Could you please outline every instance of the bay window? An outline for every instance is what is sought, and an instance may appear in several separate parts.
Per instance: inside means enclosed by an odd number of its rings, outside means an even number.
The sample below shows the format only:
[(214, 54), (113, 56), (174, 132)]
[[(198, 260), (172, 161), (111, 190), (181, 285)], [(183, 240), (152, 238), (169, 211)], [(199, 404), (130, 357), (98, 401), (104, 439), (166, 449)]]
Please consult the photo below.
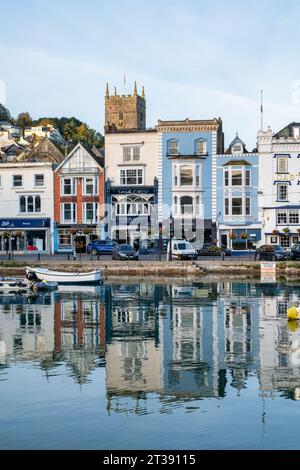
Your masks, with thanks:
[(193, 184), (193, 167), (191, 166), (181, 166), (180, 169), (180, 185), (183, 186), (192, 186)]
[(242, 179), (243, 181), (242, 175), (242, 171), (240, 170), (232, 170), (231, 175), (232, 182), (232, 186), (242, 186)]
[(232, 215), (242, 215), (243, 212), (242, 207), (242, 198), (232, 198)]
[(142, 185), (144, 180), (144, 170), (142, 169), (121, 169), (120, 172), (120, 184), (123, 185)]

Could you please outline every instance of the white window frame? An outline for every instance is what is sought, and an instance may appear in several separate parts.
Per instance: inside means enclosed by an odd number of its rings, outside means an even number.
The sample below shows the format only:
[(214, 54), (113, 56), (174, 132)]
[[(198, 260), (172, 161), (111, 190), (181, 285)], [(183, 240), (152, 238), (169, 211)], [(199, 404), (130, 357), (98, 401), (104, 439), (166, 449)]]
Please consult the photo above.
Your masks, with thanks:
[[(224, 204), (223, 202), (224, 209), (224, 213), (225, 217), (238, 217), (242, 218), (251, 216), (252, 205), (251, 202), (251, 197), (247, 196), (231, 196), (233, 195), (224, 197)], [(241, 199), (242, 201), (242, 209), (241, 214), (233, 214), (232, 207), (232, 203), (233, 199)], [(249, 212), (247, 215), (247, 199), (249, 202)], [(227, 203), (225, 202), (228, 201)], [(225, 206), (228, 205), (227, 207)]]
[[(248, 164), (248, 166), (228, 166), (224, 168), (223, 175), (223, 181), (224, 187), (229, 188), (238, 188), (247, 187), (247, 188), (251, 187), (252, 173), (251, 168)], [(233, 185), (232, 183), (233, 171), (237, 171), (241, 172), (242, 179), (242, 183), (239, 185)], [(249, 186), (247, 183), (247, 172), (249, 172)], [(228, 184), (226, 184), (226, 180), (228, 177)]]
[[(92, 224), (98, 223), (99, 217), (99, 203), (97, 202), (84, 202), (82, 206), (83, 218), (84, 223), (94, 223)], [(93, 206), (93, 218), (92, 220), (88, 218), (87, 217), (87, 206), (88, 204), (92, 204)]]
[[(62, 223), (70, 224), (78, 222), (77, 221), (77, 204), (72, 202), (67, 202), (65, 203), (61, 203), (61, 219)], [(64, 216), (64, 209), (65, 205), (70, 205), (71, 207), (71, 211), (72, 219), (65, 219)]]
[[(124, 168), (120, 168), (120, 185), (123, 186), (142, 186), (144, 185), (145, 177), (145, 172), (143, 167), (128, 167)], [(136, 183), (128, 183), (128, 179), (135, 177), (133, 176), (128, 176), (128, 172), (130, 172), (131, 171), (136, 171)], [(142, 172), (141, 176), (137, 175), (140, 170)], [(123, 177), (121, 172), (125, 172), (125, 176)], [(141, 179), (141, 183), (137, 182), (140, 177)], [(123, 178), (125, 179), (125, 183), (122, 182)]]
[[(195, 183), (195, 170), (193, 165), (189, 164), (184, 164), (179, 166), (179, 187), (181, 188), (194, 187)], [(184, 168), (188, 168), (192, 170), (192, 184), (182, 184), (181, 180), (182, 180), (181, 174), (181, 170)]]
[[(12, 175), (12, 187), (15, 188), (22, 188), (23, 186), (23, 175), (21, 174), (15, 174), (17, 175)], [(21, 179), (21, 184), (19, 185), (15, 185), (15, 177), (20, 177)]]
[[(41, 214), (42, 212), (42, 198), (40, 194), (32, 194), (24, 195), (26, 194), (22, 194), (20, 195), (19, 196), (19, 203), (18, 201), (19, 207), (19, 214)], [(33, 211), (30, 211), (29, 213), (28, 206), (28, 198), (31, 197), (33, 198)], [(21, 198), (25, 197), (25, 211), (21, 211)], [(40, 209), (38, 212), (36, 209), (36, 198), (39, 197), (40, 199)]]
[[(277, 186), (277, 201), (282, 202), (287, 202), (288, 200), (288, 184), (286, 183), (278, 183)], [(283, 199), (280, 195), (280, 189), (281, 187), (285, 187), (286, 189), (286, 197), (284, 198)]]
[[(167, 154), (170, 155), (179, 155), (179, 140), (177, 139), (169, 139), (167, 142)], [(174, 148), (171, 148), (171, 144), (174, 144)]]
[[(288, 223), (288, 215), (287, 210), (283, 209), (279, 209), (281, 210), (277, 210), (276, 217), (276, 224), (279, 225), (287, 225)], [(279, 215), (283, 216), (284, 214), (285, 218), (285, 221), (281, 222), (280, 220), (279, 222)]]
[[(277, 157), (277, 173), (288, 173), (288, 157), (283, 155)], [(282, 163), (282, 168), (281, 166)]]
[[(41, 174), (35, 174), (34, 177), (34, 186), (37, 187), (44, 187), (45, 185), (45, 176), (42, 172)], [(42, 184), (37, 184), (37, 177), (42, 177), (43, 179), (43, 180)]]
[(123, 146), (123, 160), (124, 162), (128, 162), (133, 161), (133, 162), (138, 161), (140, 161), (140, 145), (135, 145), (131, 146), (129, 145), (125, 145), (127, 146)]
[[(291, 225), (299, 225), (300, 219), (299, 214), (299, 210), (297, 209), (290, 209), (288, 212), (288, 224)], [(292, 221), (292, 219), (294, 216), (294, 220), (296, 220), (296, 221)]]
[[(96, 177), (85, 177), (83, 183), (83, 195), (88, 196), (95, 196), (99, 195), (99, 189), (98, 180), (98, 176), (94, 176)], [(93, 182), (93, 189), (92, 193), (87, 191), (86, 186), (87, 188), (87, 180), (92, 180)]]
[[(76, 178), (70, 177), (65, 177), (61, 179), (61, 195), (66, 196), (76, 196), (77, 194), (77, 189)], [(71, 182), (71, 193), (66, 194), (64, 191), (64, 184), (65, 180), (70, 180)]]
[[(203, 138), (200, 138), (195, 140), (195, 148), (194, 146), (195, 155), (199, 156), (203, 155), (207, 155), (207, 140)], [(201, 146), (202, 144), (202, 151), (198, 151), (198, 147), (199, 145)]]

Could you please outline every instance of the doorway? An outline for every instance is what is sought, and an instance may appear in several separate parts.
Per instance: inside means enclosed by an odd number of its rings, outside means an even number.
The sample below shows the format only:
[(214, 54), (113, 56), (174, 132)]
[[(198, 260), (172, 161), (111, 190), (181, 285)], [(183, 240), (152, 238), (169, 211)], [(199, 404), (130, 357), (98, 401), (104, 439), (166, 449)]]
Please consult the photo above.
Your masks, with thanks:
[(221, 234), (221, 246), (225, 248), (229, 247), (228, 246), (228, 239), (226, 234)]
[(75, 238), (75, 245), (76, 253), (86, 253), (86, 244), (87, 246), (86, 240), (86, 236), (84, 235), (76, 235)]

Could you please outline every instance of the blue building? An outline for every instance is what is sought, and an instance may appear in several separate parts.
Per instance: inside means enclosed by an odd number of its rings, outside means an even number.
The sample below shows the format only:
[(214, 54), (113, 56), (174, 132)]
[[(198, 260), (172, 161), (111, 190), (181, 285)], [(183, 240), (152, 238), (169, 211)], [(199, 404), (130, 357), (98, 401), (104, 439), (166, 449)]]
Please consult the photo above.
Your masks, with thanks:
[(258, 204), (259, 164), (259, 155), (255, 150), (251, 153), (248, 152), (244, 143), (237, 134), (225, 153), (216, 157), (216, 182), (217, 204), (217, 237), (219, 244), (237, 250), (244, 250), (253, 249), (256, 243), (261, 240), (261, 222), (259, 221)]
[(197, 228), (197, 236), (200, 231), (202, 241), (209, 242), (216, 238), (216, 221), (217, 211), (216, 200), (217, 196), (216, 189), (216, 162), (217, 154), (223, 151), (222, 119), (202, 120), (191, 120), (187, 119), (182, 121), (163, 121), (159, 120), (156, 129), (158, 133), (158, 167), (157, 171), (158, 187), (158, 219), (165, 222), (166, 232), (170, 213), (174, 217), (176, 238), (185, 238), (196, 241), (196, 226)]

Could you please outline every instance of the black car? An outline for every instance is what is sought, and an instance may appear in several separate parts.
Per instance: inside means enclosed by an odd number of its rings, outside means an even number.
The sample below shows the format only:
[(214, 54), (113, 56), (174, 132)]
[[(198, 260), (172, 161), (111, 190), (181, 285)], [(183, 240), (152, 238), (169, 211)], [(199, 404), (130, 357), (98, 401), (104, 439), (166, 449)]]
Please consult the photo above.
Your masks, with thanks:
[(112, 252), (112, 257), (113, 259), (124, 260), (130, 260), (130, 259), (134, 260), (138, 260), (139, 258), (139, 253), (133, 246), (126, 244), (122, 244), (124, 245), (119, 245), (115, 246)]
[(300, 259), (300, 244), (296, 244), (292, 246), (291, 251), (291, 258), (292, 260), (296, 260)]
[(290, 259), (290, 253), (281, 246), (279, 245), (262, 245), (262, 246), (256, 249), (255, 256), (255, 260), (266, 260), (273, 261), (286, 260)]
[(202, 248), (197, 250), (197, 254), (200, 256), (220, 256), (224, 254), (226, 256), (230, 256), (231, 254), (231, 250), (223, 246), (219, 247), (212, 243), (204, 243), (202, 247)]

